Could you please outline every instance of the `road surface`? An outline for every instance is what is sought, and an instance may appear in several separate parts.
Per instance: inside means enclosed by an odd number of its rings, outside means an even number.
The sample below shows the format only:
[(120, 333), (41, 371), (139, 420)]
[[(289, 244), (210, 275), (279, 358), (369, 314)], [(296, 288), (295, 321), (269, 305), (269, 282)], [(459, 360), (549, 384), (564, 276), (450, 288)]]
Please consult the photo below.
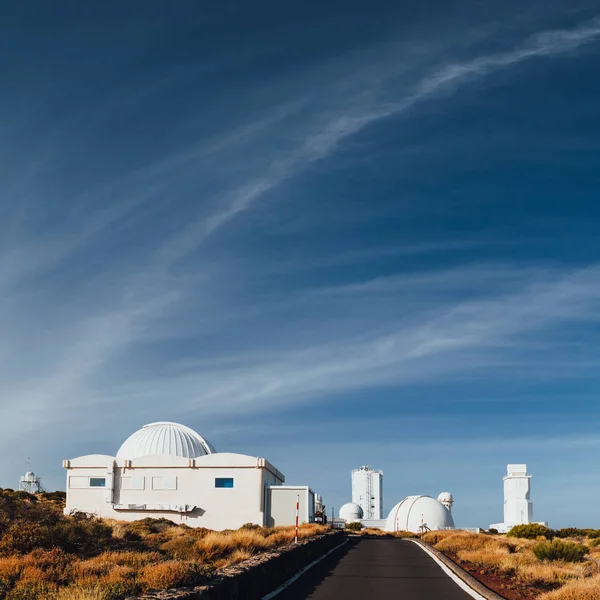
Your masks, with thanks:
[(432, 558), (416, 544), (405, 540), (385, 538), (358, 538), (351, 541), (313, 567), (272, 600), (387, 600), (474, 600), (471, 596), (450, 579)]

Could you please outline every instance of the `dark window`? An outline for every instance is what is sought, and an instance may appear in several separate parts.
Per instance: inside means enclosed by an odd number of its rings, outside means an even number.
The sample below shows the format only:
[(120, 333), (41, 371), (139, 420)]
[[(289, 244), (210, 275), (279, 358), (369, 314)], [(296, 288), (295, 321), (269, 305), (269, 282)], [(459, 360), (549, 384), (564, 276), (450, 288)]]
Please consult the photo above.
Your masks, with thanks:
[(90, 487), (105, 487), (106, 485), (106, 480), (105, 478), (91, 477), (90, 480)]
[(234, 486), (234, 479), (232, 478), (215, 478), (215, 487), (218, 488), (233, 488)]

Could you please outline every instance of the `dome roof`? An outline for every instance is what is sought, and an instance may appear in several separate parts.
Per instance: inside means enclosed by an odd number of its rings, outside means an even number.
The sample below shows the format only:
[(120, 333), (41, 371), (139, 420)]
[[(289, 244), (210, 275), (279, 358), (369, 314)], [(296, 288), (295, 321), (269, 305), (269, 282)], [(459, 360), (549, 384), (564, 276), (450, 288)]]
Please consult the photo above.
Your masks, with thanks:
[(186, 458), (193, 458), (204, 455), (215, 453), (215, 448), (206, 440), (193, 430), (180, 424), (169, 422), (157, 422), (145, 425), (139, 430), (132, 434), (121, 446), (116, 456), (123, 459), (133, 459), (145, 456), (156, 455), (162, 455)]
[(386, 531), (403, 531), (419, 532), (422, 524), (429, 530), (437, 530), (454, 527), (454, 522), (451, 514), (449, 510), (436, 500), (428, 496), (408, 496), (393, 507), (388, 516), (386, 523)]
[(340, 508), (339, 513), (339, 518), (344, 520), (347, 522), (352, 522), (357, 521), (363, 518), (363, 511), (359, 504), (354, 503), (350, 502), (345, 504)]

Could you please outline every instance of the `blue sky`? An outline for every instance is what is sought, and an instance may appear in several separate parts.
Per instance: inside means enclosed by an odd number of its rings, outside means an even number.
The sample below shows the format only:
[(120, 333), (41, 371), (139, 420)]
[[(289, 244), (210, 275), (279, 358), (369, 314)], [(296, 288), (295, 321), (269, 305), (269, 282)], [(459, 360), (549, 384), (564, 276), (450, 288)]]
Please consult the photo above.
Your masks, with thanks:
[(599, 454), (600, 247), (598, 234), (600, 171), (600, 10), (596, 2), (432, 2), (420, 7), (398, 2), (204, 3), (181, 0), (175, 5), (158, 2), (62, 3), (60, 12), (48, 3), (4, 4), (0, 21), (1, 96), (0, 196), (0, 485), (14, 487), (29, 455), (49, 488), (65, 488), (61, 459), (89, 453), (114, 453), (129, 433), (154, 420), (176, 420), (195, 428), (220, 449), (267, 456), (294, 483), (309, 483), (336, 507), (350, 498), (350, 469), (365, 463), (384, 470), (385, 508), (408, 494), (450, 491), (456, 496), (455, 519), (459, 525), (482, 526), (502, 519), (502, 476), (508, 462), (527, 462), (532, 473), (535, 516), (555, 526), (600, 526), (596, 500), (600, 491)]

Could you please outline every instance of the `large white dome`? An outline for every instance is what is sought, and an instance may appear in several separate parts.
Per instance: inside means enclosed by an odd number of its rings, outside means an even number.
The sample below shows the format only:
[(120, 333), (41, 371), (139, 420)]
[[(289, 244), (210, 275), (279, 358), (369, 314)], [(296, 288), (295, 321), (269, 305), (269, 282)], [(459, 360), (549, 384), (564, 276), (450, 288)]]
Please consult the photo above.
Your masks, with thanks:
[(339, 518), (344, 520), (349, 523), (358, 521), (363, 518), (363, 511), (359, 504), (354, 503), (350, 502), (343, 505), (339, 510)]
[(133, 459), (145, 456), (156, 455), (163, 455), (187, 458), (193, 458), (209, 454), (215, 453), (216, 449), (206, 440), (195, 431), (183, 425), (170, 422), (157, 422), (145, 425), (139, 430), (132, 434), (121, 446), (116, 456), (123, 459)]
[(386, 531), (404, 531), (419, 532), (422, 524), (430, 530), (437, 530), (455, 527), (451, 512), (438, 501), (428, 496), (408, 496), (393, 507), (388, 516), (386, 523)]

